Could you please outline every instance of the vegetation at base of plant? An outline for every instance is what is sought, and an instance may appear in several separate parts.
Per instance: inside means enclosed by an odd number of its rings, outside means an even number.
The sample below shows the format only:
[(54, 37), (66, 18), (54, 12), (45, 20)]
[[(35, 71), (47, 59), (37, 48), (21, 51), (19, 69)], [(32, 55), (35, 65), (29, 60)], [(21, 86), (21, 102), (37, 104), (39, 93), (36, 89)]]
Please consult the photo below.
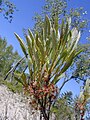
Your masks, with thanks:
[(17, 93), (21, 93), (23, 90), (23, 86), (19, 83), (16, 85), (15, 86), (16, 81), (8, 82), (10, 81), (1, 80), (1, 77), (0, 79), (0, 85), (2, 85), (2, 84), (8, 87), (12, 92)]

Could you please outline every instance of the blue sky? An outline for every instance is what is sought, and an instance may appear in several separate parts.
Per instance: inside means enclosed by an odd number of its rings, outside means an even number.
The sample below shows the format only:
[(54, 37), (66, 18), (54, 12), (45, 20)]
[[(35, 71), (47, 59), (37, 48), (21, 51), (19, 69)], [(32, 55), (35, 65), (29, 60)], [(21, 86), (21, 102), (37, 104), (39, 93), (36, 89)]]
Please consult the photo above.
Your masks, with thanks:
[[(8, 42), (8, 45), (13, 45), (14, 49), (15, 50), (17, 50), (22, 56), (22, 54), (19, 44), (16, 39), (14, 35), (14, 32), (18, 33), (24, 40), (22, 29), (25, 28), (25, 29), (29, 28), (32, 29), (34, 25), (34, 23), (33, 19), (32, 19), (35, 13), (36, 12), (40, 13), (45, 2), (44, 0), (9, 0), (14, 3), (19, 11), (18, 11), (14, 13), (14, 17), (12, 23), (10, 23), (5, 19), (4, 18), (2, 14), (0, 14), (0, 35), (2, 38), (6, 38)], [(68, 7), (70, 8), (74, 7), (72, 8), (84, 7), (85, 11), (87, 11), (88, 14), (84, 17), (87, 17), (87, 19), (90, 19), (90, 0), (70, 0), (68, 3)], [(76, 95), (80, 89), (78, 84), (73, 81), (69, 82), (69, 83), (65, 85), (64, 90), (73, 90), (73, 91)], [(83, 34), (82, 39), (83, 44), (86, 40), (86, 38), (89, 34), (90, 35), (89, 31), (89, 27), (86, 32)]]
[(15, 4), (18, 10), (18, 11), (14, 13), (14, 17), (12, 23), (10, 23), (5, 19), (4, 18), (2, 14), (0, 14), (0, 36), (5, 37), (7, 39), (8, 43), (8, 44), (12, 44), (15, 50), (20, 51), (19, 53), (21, 54), (20, 48), (18, 43), (14, 35), (14, 32), (18, 33), (22, 38), (23, 36), (23, 34), (22, 29), (24, 28), (28, 29), (26, 28), (33, 28), (34, 22), (32, 19), (35, 13), (36, 12), (40, 12), (41, 10), (41, 8), (44, 2), (44, 0), (26, 0), (28, 1), (24, 0), (23, 1), (21, 0), (9, 0), (11, 1)]

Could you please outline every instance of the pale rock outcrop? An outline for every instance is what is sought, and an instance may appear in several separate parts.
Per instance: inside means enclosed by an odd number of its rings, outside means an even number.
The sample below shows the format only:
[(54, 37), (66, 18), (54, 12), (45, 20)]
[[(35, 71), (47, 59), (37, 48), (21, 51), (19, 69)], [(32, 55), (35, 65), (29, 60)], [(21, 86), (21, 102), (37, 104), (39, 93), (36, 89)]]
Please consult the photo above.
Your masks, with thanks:
[[(6, 86), (2, 85), (0, 85), (0, 120), (40, 120), (40, 115), (39, 111), (35, 111), (31, 106), (29, 103), (30, 100), (25, 97), (25, 96), (17, 94), (19, 93), (14, 93), (9, 90)], [(50, 120), (55, 120), (55, 115), (53, 114)]]
[[(8, 89), (6, 86), (2, 85), (0, 85), (0, 120), (39, 120), (39, 111), (34, 111), (28, 102), (26, 98), (16, 93), (14, 93), (9, 90)], [(35, 114), (32, 114), (33, 113)]]

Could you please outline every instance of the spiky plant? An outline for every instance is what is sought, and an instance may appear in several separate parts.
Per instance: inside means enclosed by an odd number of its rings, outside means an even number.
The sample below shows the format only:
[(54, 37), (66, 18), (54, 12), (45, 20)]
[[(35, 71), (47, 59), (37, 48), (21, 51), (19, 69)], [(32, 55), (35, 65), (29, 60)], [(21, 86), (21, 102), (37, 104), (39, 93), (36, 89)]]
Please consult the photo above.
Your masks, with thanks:
[(84, 87), (83, 91), (81, 91), (77, 102), (77, 109), (79, 109), (80, 113), (80, 120), (84, 120), (85, 111), (86, 111), (85, 107), (88, 102), (90, 99), (90, 79), (88, 79), (87, 78), (86, 83)]
[(63, 73), (70, 67), (72, 63), (74, 58), (82, 51), (80, 50), (78, 50), (77, 45), (78, 42), (80, 37), (80, 33), (76, 28), (70, 29), (70, 19), (65, 23), (62, 19), (61, 29), (59, 29), (58, 19), (56, 17), (54, 25), (52, 27), (50, 19), (46, 15), (43, 27), (41, 33), (40, 33), (37, 31), (34, 35), (29, 29), (28, 31), (28, 35), (26, 35), (26, 43), (27, 41), (26, 45), (23, 40), (15, 33), (15, 35), (19, 42), (23, 52), (25, 54), (27, 63), (28, 63), (29, 75), (29, 85), (27, 82), (27, 78), (24, 72), (23, 72), (19, 78), (17, 76), (19, 75), (15, 75), (16, 80), (22, 83), (27, 94), (28, 92), (32, 99), (32, 105), (37, 109), (39, 109), (45, 120), (49, 120), (50, 116), (50, 110), (58, 93), (58, 89), (56, 85), (60, 79)]

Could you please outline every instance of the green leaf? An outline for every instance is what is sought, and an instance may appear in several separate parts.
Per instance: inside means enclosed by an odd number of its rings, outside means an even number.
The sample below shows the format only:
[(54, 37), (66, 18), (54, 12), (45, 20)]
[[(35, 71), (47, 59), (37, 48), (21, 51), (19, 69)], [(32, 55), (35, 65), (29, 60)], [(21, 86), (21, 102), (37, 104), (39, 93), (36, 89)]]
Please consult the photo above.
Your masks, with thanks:
[(76, 51), (73, 51), (71, 55), (70, 55), (66, 61), (66, 62), (63, 67), (58, 74), (57, 73), (53, 81), (51, 82), (55, 84), (59, 81), (58, 78), (58, 77), (64, 73), (71, 65), (73, 61), (75, 53), (74, 52)]
[(64, 33), (64, 20), (62, 20), (61, 28), (60, 33), (60, 38), (58, 42), (58, 49), (64, 46), (62, 46), (63, 44), (63, 38), (65, 34)]
[(27, 86), (27, 79), (25, 74), (24, 71), (21, 75), (21, 79), (23, 80), (24, 86)]
[(55, 20), (55, 24), (56, 36), (58, 35), (58, 17), (56, 17)]
[(43, 48), (45, 44), (44, 37), (44, 27), (41, 31), (40, 35), (39, 35)]
[(28, 53), (33, 63), (33, 51), (31, 46), (31, 42), (29, 36), (26, 36), (27, 45), (28, 49)]
[(63, 57), (64, 59), (66, 57), (68, 53), (66, 49), (64, 50), (63, 50), (60, 56), (56, 62), (55, 67), (58, 65), (59, 65), (59, 64)]
[(69, 27), (67, 22), (65, 30), (65, 34), (68, 34), (69, 30)]
[(64, 20), (62, 20), (61, 29), (60, 39), (62, 40), (64, 33)]
[(55, 29), (53, 29), (52, 32), (52, 45), (54, 49), (55, 50), (56, 50), (57, 44), (56, 45), (57, 41), (57, 38)]
[(40, 67), (40, 61), (39, 56), (37, 50), (34, 54), (35, 58), (35, 61), (37, 65), (38, 71)]
[(84, 49), (82, 49), (76, 52), (74, 57), (78, 56), (80, 53), (84, 51)]
[(32, 70), (32, 66), (31, 68), (32, 64), (31, 62), (28, 58), (28, 65), (30, 76), (32, 76), (31, 72)]
[(27, 58), (27, 54), (25, 45), (22, 39), (15, 33), (14, 33), (19, 42), (23, 52)]
[(50, 29), (51, 25), (48, 15), (47, 17), (46, 15), (45, 21), (46, 19), (47, 29), (46, 27), (48, 36), (50, 35), (50, 31), (51, 27)]
[(24, 86), (24, 84), (22, 80), (16, 76), (14, 76), (15, 80), (20, 83)]
[(70, 59), (67, 61), (66, 62), (64, 66), (61, 70), (60, 74), (64, 73), (70, 66), (72, 63), (73, 59), (74, 58)]
[(51, 66), (49, 70), (49, 72), (50, 74), (54, 66), (55, 61), (58, 55), (57, 52), (58, 54), (57, 47), (57, 43), (56, 32), (54, 28), (52, 31), (52, 40), (51, 38), (52, 42), (51, 54), (50, 52), (51, 55), (51, 58), (50, 58), (52, 61)]
[(32, 41), (32, 48), (34, 45), (34, 37), (30, 29), (28, 29), (28, 32)]
[(75, 51), (76, 53), (75, 49), (71, 54), (72, 55), (68, 55), (70, 56), (66, 59), (66, 62), (62, 69), (61, 68), (61, 72), (59, 73), (64, 73), (70, 66), (72, 64), (73, 60), (75, 57)]
[(35, 48), (39, 47), (38, 48), (41, 54), (41, 58), (43, 62), (44, 59), (44, 54), (45, 56), (44, 51), (44, 49), (42, 44), (40, 40), (39, 41), (38, 32), (36, 35), (36, 43), (37, 47)]
[(50, 44), (51, 46), (51, 39), (49, 38), (46, 42), (46, 50), (48, 54), (49, 52), (49, 51), (51, 47)]
[(33, 65), (33, 70), (32, 73), (33, 71), (32, 77), (34, 81), (36, 77), (36, 75), (35, 77), (37, 69), (36, 68), (36, 64), (34, 60)]
[(49, 24), (51, 24), (49, 19), (48, 16), (45, 16), (44, 27), (44, 38), (46, 42), (46, 38), (49, 37), (51, 28), (51, 25)]

